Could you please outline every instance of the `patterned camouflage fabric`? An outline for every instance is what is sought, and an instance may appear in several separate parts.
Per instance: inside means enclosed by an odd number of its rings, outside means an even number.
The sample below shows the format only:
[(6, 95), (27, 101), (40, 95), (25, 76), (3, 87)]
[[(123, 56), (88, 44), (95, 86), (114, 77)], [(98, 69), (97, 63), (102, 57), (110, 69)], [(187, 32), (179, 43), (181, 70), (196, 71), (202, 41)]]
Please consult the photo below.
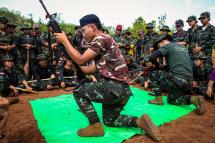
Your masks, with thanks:
[(204, 31), (202, 25), (201, 28), (200, 26), (198, 31), (197, 33), (195, 41), (197, 45), (201, 47), (202, 48), (201, 51), (203, 51), (207, 58), (207, 61), (211, 62), (212, 50), (212, 49), (215, 45), (215, 28), (214, 26), (209, 24), (207, 28)]
[(99, 122), (99, 119), (95, 110), (91, 102), (91, 101), (95, 102), (102, 103), (103, 111), (103, 120), (106, 125), (111, 126), (122, 126), (137, 127), (136, 122), (137, 118), (132, 116), (124, 115), (120, 115), (121, 111), (127, 102), (131, 94), (132, 94), (128, 84), (129, 80), (130, 80), (127, 66), (124, 58), (121, 51), (117, 47), (115, 42), (112, 38), (107, 35), (103, 34), (94, 38), (91, 43), (88, 44), (88, 48), (95, 52), (97, 56), (94, 60), (100, 77), (97, 82), (86, 83), (78, 88), (74, 91), (74, 95), (75, 99), (81, 110), (86, 116), (91, 124)]
[(198, 87), (192, 89), (193, 92), (201, 95), (206, 95), (207, 86), (209, 74), (211, 73), (212, 69), (211, 70), (211, 65), (210, 65), (207, 63), (202, 66), (196, 67), (198, 66), (194, 67), (193, 74), (193, 81), (197, 82), (198, 86)]
[(187, 105), (191, 104), (190, 101), (191, 96), (186, 96), (182, 95), (189, 89), (190, 84), (192, 80), (192, 68), (190, 60), (190, 58), (186, 49), (179, 45), (175, 43), (170, 43), (165, 45), (159, 49), (158, 49), (166, 59), (167, 63), (168, 71), (161, 70), (157, 70), (153, 71), (149, 77), (152, 82), (152, 90), (156, 96), (160, 96), (162, 91), (162, 90), (166, 89), (169, 93), (168, 97), (168, 101), (170, 104), (183, 105)]
[(153, 44), (155, 39), (157, 38), (158, 34), (159, 33), (154, 32), (152, 33), (146, 33), (145, 37), (144, 35), (145, 39), (144, 51), (143, 51), (145, 55), (149, 55), (148, 50), (150, 49), (148, 48), (153, 48)]
[[(20, 69), (14, 68), (10, 71), (6, 69), (1, 69), (1, 70), (3, 74), (1, 78), (2, 82), (7, 83), (16, 87), (22, 84), (20, 83), (24, 80), (26, 80), (26, 78), (22, 71), (18, 70)], [(7, 87), (8, 88), (4, 88), (2, 91), (3, 96), (8, 96), (10, 94), (11, 90)]]
[(189, 45), (188, 50), (190, 56), (193, 56), (193, 50), (196, 46), (195, 39), (195, 37), (198, 32), (198, 30), (200, 30), (198, 25), (196, 26), (192, 29), (193, 28), (189, 28), (187, 32), (188, 32), (189, 41)]
[(152, 81), (151, 86), (152, 84), (152, 91), (153, 91), (155, 96), (161, 96), (161, 93), (163, 89), (167, 90), (169, 93), (167, 100), (168, 100), (168, 103), (176, 105), (190, 105), (191, 103), (191, 96), (184, 95), (185, 92), (189, 90), (190, 85), (190, 81), (184, 79), (180, 77), (178, 77), (172, 73), (162, 70), (156, 70), (152, 72), (150, 76), (150, 80)]
[(185, 42), (189, 43), (189, 36), (187, 32), (185, 31), (181, 31), (183, 32), (177, 32), (173, 34), (173, 42)]

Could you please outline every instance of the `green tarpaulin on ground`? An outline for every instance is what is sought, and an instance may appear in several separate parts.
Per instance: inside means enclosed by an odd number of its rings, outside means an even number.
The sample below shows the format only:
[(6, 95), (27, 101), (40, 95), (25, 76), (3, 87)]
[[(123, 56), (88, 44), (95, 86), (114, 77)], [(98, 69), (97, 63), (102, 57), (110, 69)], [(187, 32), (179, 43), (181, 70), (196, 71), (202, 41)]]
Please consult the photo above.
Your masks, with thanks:
[[(30, 101), (33, 111), (36, 120), (40, 131), (47, 143), (109, 143), (119, 143), (126, 139), (127, 139), (136, 134), (140, 134), (140, 129), (134, 128), (119, 128), (105, 127), (105, 137), (89, 137), (85, 138), (77, 136), (76, 132), (80, 128), (86, 127), (88, 125), (88, 121), (86, 117), (77, 109), (79, 109), (74, 99), (72, 94), (68, 94), (55, 97), (40, 99)], [(167, 104), (166, 97), (164, 97), (165, 105), (161, 106), (148, 104), (148, 100), (152, 99), (155, 97), (147, 95), (148, 92), (135, 88), (131, 87), (134, 96), (131, 96), (128, 103), (122, 113), (130, 115), (134, 115), (138, 117), (145, 113), (149, 114), (149, 115), (157, 126), (161, 125), (164, 123), (169, 122), (185, 115), (192, 111), (196, 107), (192, 106), (187, 106), (181, 107)], [(101, 120), (101, 104), (94, 104), (100, 118)]]

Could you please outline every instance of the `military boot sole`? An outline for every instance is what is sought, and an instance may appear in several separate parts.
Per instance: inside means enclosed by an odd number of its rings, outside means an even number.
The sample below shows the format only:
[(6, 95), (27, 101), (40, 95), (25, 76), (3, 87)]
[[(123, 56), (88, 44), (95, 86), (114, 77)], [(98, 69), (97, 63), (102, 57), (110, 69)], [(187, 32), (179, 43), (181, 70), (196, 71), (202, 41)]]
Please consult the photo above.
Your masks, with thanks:
[(142, 130), (140, 131), (143, 132), (142, 129), (143, 130), (145, 131), (147, 135), (153, 139), (155, 141), (161, 141), (160, 133), (158, 129), (155, 124), (151, 121), (150, 117), (146, 114), (143, 115), (138, 119), (140, 122), (139, 126)]
[(195, 106), (197, 107), (195, 111), (197, 113), (195, 114), (201, 115), (205, 113), (206, 112), (206, 108), (205, 101), (203, 97), (196, 97), (198, 98), (197, 101), (198, 99), (198, 104)]

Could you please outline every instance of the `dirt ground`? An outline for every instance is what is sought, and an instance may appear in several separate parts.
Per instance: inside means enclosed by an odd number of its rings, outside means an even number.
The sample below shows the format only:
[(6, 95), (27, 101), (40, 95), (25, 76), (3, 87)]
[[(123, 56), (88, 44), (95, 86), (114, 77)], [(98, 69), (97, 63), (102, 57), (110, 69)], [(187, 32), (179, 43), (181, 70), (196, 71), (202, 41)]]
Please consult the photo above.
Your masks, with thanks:
[[(162, 143), (215, 143), (215, 105), (211, 102), (207, 102), (207, 113), (201, 116), (196, 115), (195, 113), (191, 113), (175, 121), (166, 124), (159, 127), (163, 138)], [(62, 90), (56, 90), (52, 91), (43, 91), (37, 94), (25, 94), (20, 97), (20, 103), (10, 106), (9, 112), (9, 116), (7, 128), (7, 137), (10, 143), (46, 143), (39, 131), (34, 117), (32, 111), (29, 101), (34, 99), (51, 97), (66, 93), (69, 93)], [(146, 136), (137, 135), (125, 141), (125, 143), (154, 143), (151, 139)]]

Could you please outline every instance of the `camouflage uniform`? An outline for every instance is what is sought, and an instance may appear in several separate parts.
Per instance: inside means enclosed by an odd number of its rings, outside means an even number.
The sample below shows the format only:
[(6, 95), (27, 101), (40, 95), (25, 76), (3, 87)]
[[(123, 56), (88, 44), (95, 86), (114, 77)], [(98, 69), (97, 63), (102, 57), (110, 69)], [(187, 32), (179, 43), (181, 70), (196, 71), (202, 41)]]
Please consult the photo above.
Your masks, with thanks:
[(211, 70), (211, 65), (208, 65), (210, 64), (204, 62), (206, 58), (203, 54), (202, 56), (201, 53), (198, 54), (192, 57), (194, 59), (198, 59), (202, 60), (203, 64), (202, 62), (203, 65), (197, 66), (194, 67), (193, 72), (193, 81), (195, 81), (198, 85), (198, 87), (193, 87), (192, 90), (195, 94), (196, 93), (202, 95), (206, 95), (207, 86), (209, 74), (211, 73), (212, 69)]
[(126, 36), (124, 36), (122, 43), (123, 47), (121, 47), (122, 53), (123, 51), (124, 56), (129, 55), (129, 56), (133, 56), (134, 47), (135, 43), (134, 39), (132, 37), (128, 37), (132, 35), (131, 34), (129, 31), (125, 31), (124, 35), (125, 34), (129, 34)]
[[(149, 48), (153, 48), (153, 43), (156, 38), (157, 38), (158, 34), (159, 33), (157, 33), (153, 31), (154, 32), (147, 32), (144, 37), (145, 37), (145, 42), (144, 49), (143, 53), (144, 51), (144, 55), (149, 55), (150, 53), (149, 52)], [(154, 27), (155, 26), (151, 23), (148, 23), (146, 28), (149, 29), (153, 29)]]
[[(3, 46), (16, 45), (17, 39), (14, 35), (12, 35), (9, 33), (5, 33), (4, 36), (1, 32), (0, 35), (0, 45)], [(18, 55), (17, 50), (18, 49), (14, 48), (10, 50), (6, 50), (0, 49), (0, 57), (4, 56), (2, 55), (8, 54), (13, 55), (11, 56), (15, 57), (16, 61), (18, 60)]]
[[(48, 63), (45, 68), (44, 66), (43, 68), (38, 65), (40, 64), (36, 64), (33, 68), (33, 72), (34, 78), (35, 80), (36, 78), (37, 82), (33, 83), (32, 87), (33, 87), (37, 90), (45, 90), (47, 87), (47, 85), (52, 85), (57, 84), (59, 83), (54, 80), (54, 79), (52, 80), (44, 81), (41, 79), (46, 79), (51, 77), (51, 75), (55, 73), (54, 72), (52, 69), (50, 64)], [(43, 54), (38, 54), (37, 58), (37, 62), (40, 60), (47, 60), (47, 57)]]
[[(163, 70), (156, 70), (151, 73), (150, 77), (153, 94), (156, 96), (161, 96), (161, 93), (163, 89), (167, 90), (169, 93), (168, 97), (168, 101), (170, 104), (181, 105), (187, 105), (191, 104), (191, 96), (186, 96), (182, 95), (189, 89), (190, 82), (192, 81), (192, 68), (190, 63), (190, 59), (187, 50), (185, 49), (181, 46), (175, 43), (170, 43), (168, 44), (167, 44), (163, 47), (157, 50), (159, 51), (161, 55), (159, 56), (164, 56), (167, 60), (167, 65), (168, 69), (167, 71)], [(152, 59), (154, 52), (149, 59)], [(154, 57), (155, 60), (158, 57)], [(157, 54), (156, 51), (155, 54)]]
[(198, 46), (202, 48), (201, 51), (203, 51), (207, 58), (208, 59), (206, 60), (211, 62), (212, 52), (212, 48), (214, 47), (215, 41), (215, 28), (214, 26), (209, 24), (207, 28), (204, 31), (203, 28), (204, 27), (200, 26), (197, 32), (195, 42)]
[[(9, 83), (7, 84), (12, 85), (16, 87), (21, 86), (22, 81), (25, 80), (26, 80), (26, 78), (23, 72), (15, 67), (13, 68), (10, 70), (9, 70), (5, 68), (3, 68), (0, 70), (2, 74), (1, 77), (1, 81), (4, 83)], [(3, 87), (8, 87), (6, 88), (4, 88), (2, 91), (2, 95), (5, 96), (9, 96), (12, 91), (9, 87), (8, 89), (9, 86), (5, 85), (2, 85)], [(9, 58), (7, 57), (6, 56), (7, 56), (7, 55), (3, 57)], [(9, 59), (12, 60), (12, 59), (13, 58)], [(2, 59), (4, 60), (6, 59), (4, 59)]]
[(120, 115), (120, 113), (127, 102), (131, 94), (131, 91), (128, 85), (129, 78), (128, 73), (128, 69), (123, 56), (120, 50), (116, 46), (116, 44), (112, 38), (105, 34), (94, 38), (94, 40), (87, 46), (97, 54), (97, 56), (95, 59), (95, 63), (100, 77), (97, 82), (86, 83), (74, 91), (74, 95), (75, 99), (79, 106), (81, 110), (86, 116), (91, 124), (99, 122), (99, 119), (95, 110), (91, 102), (91, 101), (95, 102), (102, 103), (103, 113), (103, 119), (104, 123), (108, 126), (137, 126), (136, 123), (137, 118), (132, 116), (124, 115)]
[(173, 38), (172, 42), (184, 42), (189, 43), (189, 36), (187, 32), (185, 31), (180, 31), (182, 32), (178, 32), (174, 33), (172, 38)]

